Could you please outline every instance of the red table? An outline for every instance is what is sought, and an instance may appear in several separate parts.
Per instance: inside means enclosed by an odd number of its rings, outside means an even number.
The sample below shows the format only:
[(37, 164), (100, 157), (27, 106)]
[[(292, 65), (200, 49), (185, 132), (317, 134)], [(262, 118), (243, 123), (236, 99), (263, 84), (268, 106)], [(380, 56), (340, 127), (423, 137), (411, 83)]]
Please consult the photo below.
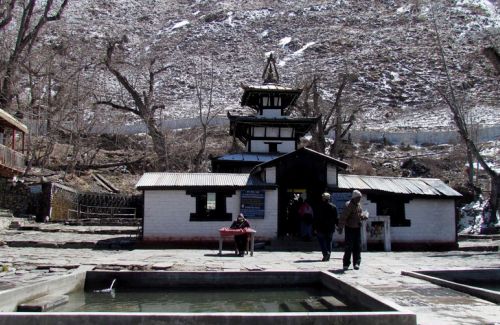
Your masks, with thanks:
[[(254, 229), (250, 228), (236, 229), (232, 229), (227, 227), (223, 227), (218, 230), (219, 232), (219, 255), (222, 255), (222, 251), (223, 239), (229, 237), (233, 238), (235, 235), (248, 234), (250, 235), (250, 256), (253, 256), (254, 248), (254, 236), (256, 232)], [(247, 243), (247, 252), (248, 250), (248, 241)]]

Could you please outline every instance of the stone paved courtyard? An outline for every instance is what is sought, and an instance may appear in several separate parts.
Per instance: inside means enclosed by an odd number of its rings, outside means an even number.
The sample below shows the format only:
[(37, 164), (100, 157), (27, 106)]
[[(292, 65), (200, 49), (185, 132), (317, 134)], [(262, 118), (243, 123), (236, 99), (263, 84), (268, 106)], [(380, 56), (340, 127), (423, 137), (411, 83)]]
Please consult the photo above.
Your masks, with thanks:
[[(124, 270), (218, 271), (313, 270), (327, 270), (349, 283), (361, 286), (417, 314), (418, 324), (500, 324), (500, 306), (490, 302), (456, 291), (438, 286), (419, 279), (401, 275), (401, 271), (500, 267), (498, 248), (500, 240), (483, 239), (478, 241), (470, 241), (460, 242), (460, 250), (445, 252), (363, 252), (361, 269), (342, 272), (341, 250), (335, 251), (330, 262), (321, 262), (321, 254), (318, 250), (306, 249), (295, 251), (278, 250), (272, 251), (264, 249), (256, 250), (254, 256), (236, 257), (229, 249), (219, 256), (218, 249), (190, 249), (133, 249), (121, 248), (113, 249), (113, 244), (105, 249), (84, 248), (93, 246), (100, 241), (128, 242), (134, 240), (134, 235), (110, 234), (110, 229), (83, 227), (70, 227), (58, 225), (47, 225), (45, 229), (24, 230), (2, 229), (0, 233), (0, 240), (4, 243), (0, 248), (0, 263), (3, 267), (0, 273), (0, 291), (41, 281), (74, 271), (79, 266), (89, 265), (96, 269)], [(315, 243), (309, 243), (309, 247), (315, 247)]]

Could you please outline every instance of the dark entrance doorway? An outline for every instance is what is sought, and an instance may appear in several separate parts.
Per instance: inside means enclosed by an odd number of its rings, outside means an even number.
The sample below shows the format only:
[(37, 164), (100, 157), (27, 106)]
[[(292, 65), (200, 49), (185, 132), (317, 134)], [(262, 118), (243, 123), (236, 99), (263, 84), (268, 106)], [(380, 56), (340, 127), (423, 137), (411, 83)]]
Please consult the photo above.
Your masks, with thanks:
[(299, 238), (298, 234), (300, 222), (298, 218), (297, 210), (299, 196), (307, 200), (314, 210), (321, 198), (321, 194), (327, 189), (326, 174), (326, 161), (321, 159), (315, 159), (307, 154), (293, 156), (288, 159), (280, 161), (277, 165), (278, 203), (278, 237), (282, 238), (285, 237)]

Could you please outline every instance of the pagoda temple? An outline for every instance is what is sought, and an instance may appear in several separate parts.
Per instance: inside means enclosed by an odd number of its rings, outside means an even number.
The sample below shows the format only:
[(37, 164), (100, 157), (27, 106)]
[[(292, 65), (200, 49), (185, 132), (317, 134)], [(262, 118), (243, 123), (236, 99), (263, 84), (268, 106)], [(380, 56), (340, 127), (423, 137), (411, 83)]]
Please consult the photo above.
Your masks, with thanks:
[(263, 85), (242, 85), (243, 93), (240, 106), (252, 108), (256, 113), (249, 116), (228, 114), (230, 125), (230, 135), (240, 140), (245, 146), (245, 152), (228, 154), (212, 159), (212, 172), (220, 172), (244, 173), (248, 172), (257, 165), (274, 159), (283, 155), (297, 150), (300, 139), (318, 122), (319, 117), (307, 118), (290, 117), (289, 113), (291, 107), (295, 104), (303, 89), (284, 86), (279, 83), (279, 76), (276, 66), (275, 58), (271, 54), (268, 58), (262, 77)]

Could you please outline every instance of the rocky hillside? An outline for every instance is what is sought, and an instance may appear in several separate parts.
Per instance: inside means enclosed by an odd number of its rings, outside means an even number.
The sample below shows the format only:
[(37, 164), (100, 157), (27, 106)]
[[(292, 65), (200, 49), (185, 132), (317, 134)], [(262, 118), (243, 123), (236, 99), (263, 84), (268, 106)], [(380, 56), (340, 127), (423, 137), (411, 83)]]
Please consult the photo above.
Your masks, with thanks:
[[(321, 95), (327, 102), (334, 98), (340, 76), (346, 73), (355, 74), (356, 80), (343, 91), (343, 106), (361, 109), (354, 128), (388, 130), (450, 129), (452, 125), (448, 110), (437, 90), (449, 91), (448, 80), (439, 56), (438, 40), (440, 40), (452, 84), (459, 99), (467, 109), (468, 120), (483, 125), (500, 124), (500, 58), (500, 2), (496, 0), (375, 0), (338, 0), (334, 1), (306, 0), (247, 1), (183, 0), (164, 1), (154, 0), (70, 0), (60, 20), (49, 23), (20, 72), (31, 72), (30, 79), (24, 74), (17, 89), (17, 105), (26, 111), (27, 120), (42, 120), (40, 111), (52, 105), (45, 115), (54, 125), (56, 117), (64, 120), (59, 134), (44, 137), (44, 129), (32, 128), (33, 135), (39, 135), (39, 162), (49, 161), (42, 169), (34, 163), (32, 174), (49, 176), (46, 167), (60, 167), (61, 172), (53, 172), (54, 177), (65, 176), (64, 181), (74, 180), (71, 185), (88, 190), (96, 190), (85, 183), (93, 178), (87, 170), (66, 176), (68, 161), (79, 155), (81, 163), (100, 165), (123, 161), (136, 161), (142, 156), (152, 155), (146, 138), (141, 135), (127, 139), (115, 137), (111, 140), (98, 135), (79, 138), (81, 124), (98, 122), (115, 127), (138, 119), (133, 115), (109, 111), (105, 106), (93, 104), (99, 100), (112, 100), (124, 104), (131, 104), (131, 100), (103, 64), (108, 42), (121, 40), (115, 63), (139, 92), (147, 91), (148, 66), (155, 58), (155, 68), (166, 68), (154, 82), (155, 102), (165, 107), (161, 110), (162, 118), (173, 119), (196, 116), (195, 74), (203, 70), (205, 79), (210, 79), (210, 69), (213, 64), (214, 104), (222, 112), (238, 108), (241, 94), (240, 84), (259, 84), (266, 57), (271, 52), (276, 54), (281, 83), (300, 87), (314, 75), (320, 76)], [(366, 174), (440, 177), (449, 181), (463, 180), (464, 151), (454, 146), (417, 148), (397, 145), (355, 144), (345, 158), (353, 167), (353, 171)], [(169, 151), (177, 164), (173, 170), (186, 171), (199, 135), (187, 133), (168, 136)], [(142, 164), (107, 169), (108, 177), (126, 191), (131, 191), (137, 178), (148, 167), (146, 159)], [(216, 137), (212, 137), (207, 154), (218, 155), (229, 149), (232, 141), (219, 129)], [(1, 31), (0, 54), (8, 52), (8, 44), (15, 40), (15, 22)], [(492, 158), (498, 157), (498, 141), (484, 146)], [(65, 115), (60, 113), (63, 106), (74, 110)], [(48, 159), (42, 154), (49, 149), (54, 150)], [(423, 157), (418, 161), (407, 161), (411, 156)]]
[[(98, 62), (104, 56), (106, 43), (109, 39), (120, 39), (125, 41), (123, 49), (126, 60), (139, 65), (130, 71), (139, 82), (141, 62), (154, 57), (170, 68), (157, 83), (159, 95), (166, 106), (164, 114), (167, 118), (193, 116), (194, 75), (201, 58), (206, 64), (212, 59), (215, 71), (217, 92), (215, 97), (218, 107), (231, 109), (239, 107), (240, 83), (259, 83), (266, 54), (273, 51), (277, 57), (282, 83), (301, 85), (305, 79), (314, 74), (321, 75), (323, 97), (333, 98), (340, 73), (353, 72), (360, 76), (346, 92), (344, 103), (362, 108), (362, 118), (357, 128), (449, 128), (449, 113), (434, 87), (446, 87), (446, 80), (438, 55), (435, 26), (440, 37), (453, 83), (464, 97), (464, 105), (471, 108), (472, 120), (482, 124), (500, 124), (499, 98), (500, 94), (498, 62), (491, 61), (484, 53), (485, 49), (493, 48), (497, 54), (500, 49), (500, 29), (499, 2), (490, 0), (429, 1), (421, 0), (406, 1), (390, 0), (366, 1), (289, 1), (230, 1), (188, 0), (166, 1), (79, 0), (70, 2), (61, 23), (55, 24), (49, 42), (58, 43), (72, 42), (67, 51), (83, 51), (88, 60)], [(118, 90), (102, 69), (100, 95), (105, 97)], [(82, 53), (72, 53), (76, 58)]]

